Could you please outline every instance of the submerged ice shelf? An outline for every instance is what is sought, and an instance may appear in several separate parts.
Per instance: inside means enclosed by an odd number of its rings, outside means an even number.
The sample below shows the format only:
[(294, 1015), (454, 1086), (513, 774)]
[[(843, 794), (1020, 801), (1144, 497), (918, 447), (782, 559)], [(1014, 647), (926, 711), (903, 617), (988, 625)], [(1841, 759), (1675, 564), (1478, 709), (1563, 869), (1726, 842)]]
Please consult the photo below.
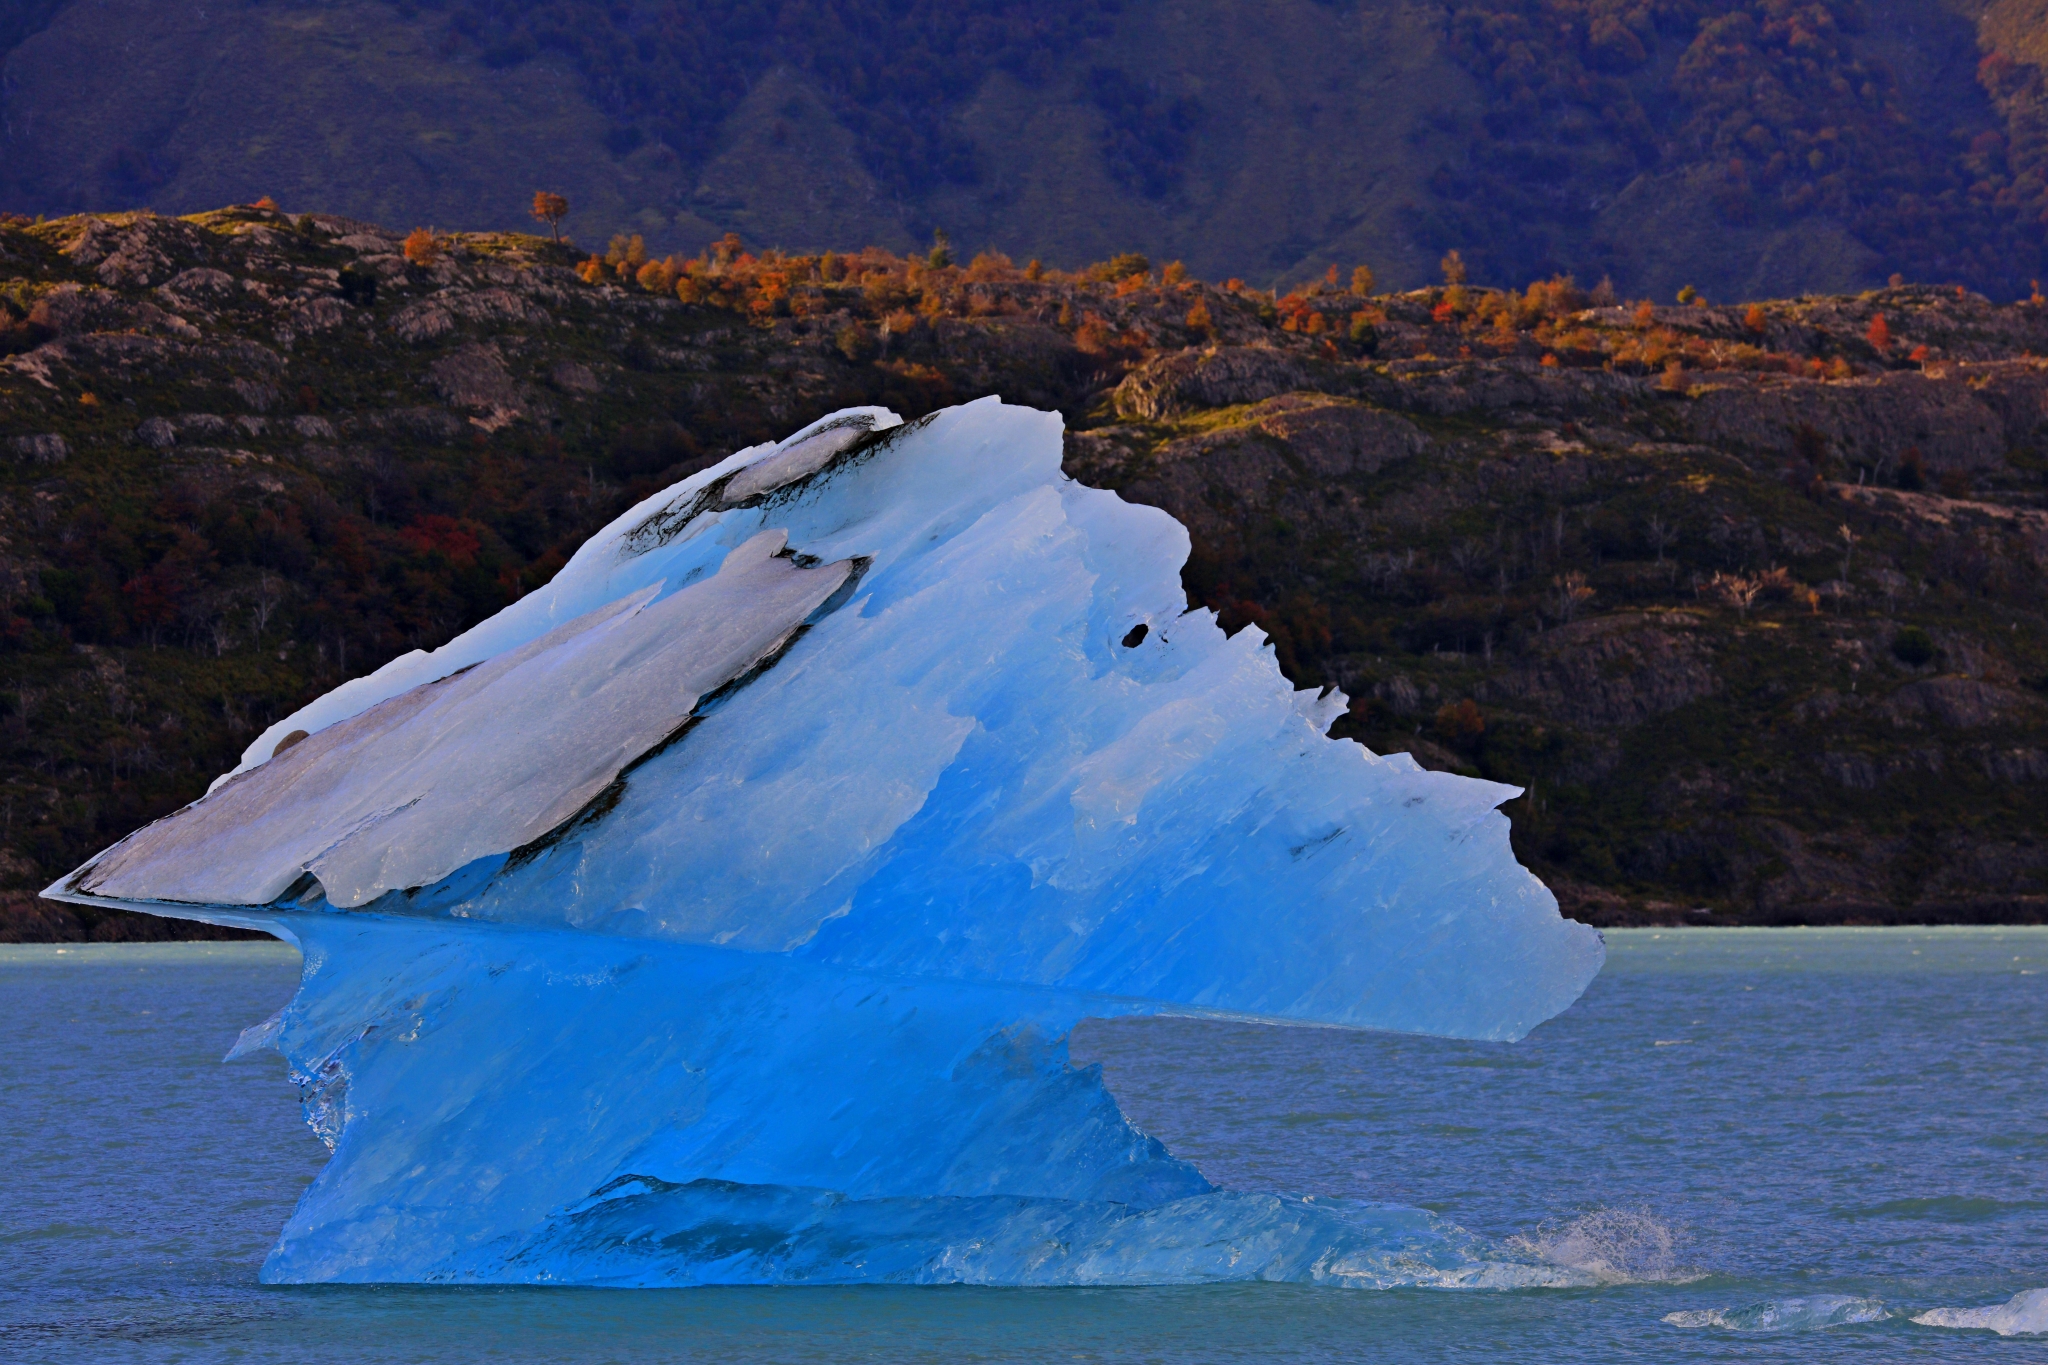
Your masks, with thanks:
[(1571, 1003), (1601, 966), (1602, 945), (1513, 860), (1499, 803), (1515, 792), (1325, 738), (1345, 698), (1293, 690), (1255, 628), (1227, 637), (1180, 589), (1188, 537), (1172, 518), (1063, 477), (1059, 419), (989, 399), (906, 424), (877, 408), (838, 413), (777, 444), (744, 451), (637, 506), (587, 543), (552, 583), (434, 652), (406, 655), (279, 721), (201, 801), (128, 837), (45, 893), (262, 928), (301, 945), (306, 973), (295, 1000), (237, 1046), (280, 1048), (333, 1155), (264, 1265), (270, 1281), (476, 1280), (637, 1284), (816, 1281), (1119, 1283), (1238, 1278), (1479, 1285), (1570, 1282), (1574, 1273), (1497, 1252), (1415, 1210), (1222, 1191), (1125, 1121), (1094, 1070), (1069, 1066), (1064, 1039), (1080, 1018), (1170, 1012), (1513, 1040)]

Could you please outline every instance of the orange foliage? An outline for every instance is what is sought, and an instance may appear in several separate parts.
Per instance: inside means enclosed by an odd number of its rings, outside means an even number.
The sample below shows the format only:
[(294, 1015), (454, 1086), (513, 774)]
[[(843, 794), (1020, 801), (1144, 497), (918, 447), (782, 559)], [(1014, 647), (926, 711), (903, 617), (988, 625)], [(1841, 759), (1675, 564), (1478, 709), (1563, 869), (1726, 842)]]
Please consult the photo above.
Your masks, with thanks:
[(532, 217), (549, 225), (555, 241), (560, 242), (560, 224), (569, 211), (569, 202), (563, 195), (545, 191), (536, 191), (530, 211)]
[(1435, 726), (1439, 734), (1454, 741), (1467, 742), (1478, 738), (1485, 730), (1484, 717), (1476, 703), (1469, 698), (1439, 707), (1435, 717)]
[(402, 249), (405, 259), (410, 263), (423, 266), (430, 265), (439, 260), (442, 253), (440, 243), (435, 233), (429, 228), (415, 228), (404, 240)]

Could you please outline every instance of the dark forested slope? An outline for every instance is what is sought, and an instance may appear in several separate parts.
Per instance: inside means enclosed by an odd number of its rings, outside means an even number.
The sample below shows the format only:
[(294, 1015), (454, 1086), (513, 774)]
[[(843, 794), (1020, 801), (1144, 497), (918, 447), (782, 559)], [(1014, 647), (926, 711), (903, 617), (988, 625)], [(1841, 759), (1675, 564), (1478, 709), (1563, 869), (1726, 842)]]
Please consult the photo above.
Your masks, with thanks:
[(722, 455), (850, 403), (883, 402), (908, 416), (986, 393), (1066, 413), (1070, 473), (1172, 511), (1194, 534), (1189, 597), (1266, 634), (1297, 683), (1340, 683), (1355, 700), (1338, 733), (1529, 788), (1509, 806), (1518, 854), (1595, 921), (2037, 920), (2048, 906), (2048, 368), (2048, 306), (1921, 286), (1737, 308), (1650, 305), (1555, 280), (1508, 292), (1455, 285), (1388, 295), (1345, 273), (1275, 299), (1127, 255), (1070, 275), (991, 257), (752, 254), (731, 240), (696, 258), (654, 260), (624, 241), (604, 260), (523, 235), (400, 238), (361, 221), (246, 207), (175, 219), (130, 214), (0, 224), (0, 936), (110, 936), (139, 930), (34, 900), (32, 890), (138, 824), (195, 797), (261, 728), (308, 698), (407, 649), (432, 646), (544, 581), (585, 536), (637, 499)]
[(0, 0), (0, 208), (47, 214), (124, 204), (181, 212), (259, 196), (396, 224), (475, 228), (509, 221), (536, 185), (568, 193), (584, 238), (638, 230), (661, 250), (690, 249), (728, 229), (794, 250), (872, 242), (902, 251), (944, 227), (959, 242), (1070, 265), (1133, 247), (1264, 285), (1313, 278), (1331, 261), (1373, 260), (1389, 285), (1424, 284), (1444, 249), (1462, 248), (1479, 279), (1503, 283), (1563, 272), (1665, 300), (1688, 283), (1721, 300), (1864, 288), (1898, 273), (2016, 298), (2040, 275), (2048, 200), (2048, 43), (2040, 0), (1234, 0), (906, 0), (322, 0), (235, 0), (172, 8), (141, 0)]

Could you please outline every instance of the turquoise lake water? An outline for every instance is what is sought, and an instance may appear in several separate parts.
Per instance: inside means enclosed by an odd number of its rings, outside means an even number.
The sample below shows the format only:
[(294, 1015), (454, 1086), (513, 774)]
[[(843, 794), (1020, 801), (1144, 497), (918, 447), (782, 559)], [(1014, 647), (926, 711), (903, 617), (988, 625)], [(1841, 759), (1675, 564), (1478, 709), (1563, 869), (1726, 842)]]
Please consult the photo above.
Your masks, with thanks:
[[(298, 956), (280, 944), (218, 944), (0, 948), (0, 1361), (414, 1362), (909, 1361), (2048, 1361), (2048, 1337), (1922, 1326), (1909, 1319), (1933, 1308), (1981, 1308), (2048, 1284), (2048, 929), (1626, 931), (1609, 934), (1610, 965), (1576, 1007), (1515, 1046), (1168, 1019), (1083, 1025), (1074, 1053), (1100, 1063), (1130, 1117), (1226, 1187), (1359, 1196), (1427, 1207), (1475, 1232), (1613, 1278), (1606, 1288), (1528, 1291), (1366, 1291), (1270, 1285), (1136, 1289), (713, 1289), (654, 1291), (260, 1287), (255, 1272), (294, 1201), (324, 1160), (274, 1054), (222, 1065), (240, 1029), (269, 1015), (294, 989)], [(1871, 1318), (1810, 1330), (1753, 1331), (1807, 1315)]]

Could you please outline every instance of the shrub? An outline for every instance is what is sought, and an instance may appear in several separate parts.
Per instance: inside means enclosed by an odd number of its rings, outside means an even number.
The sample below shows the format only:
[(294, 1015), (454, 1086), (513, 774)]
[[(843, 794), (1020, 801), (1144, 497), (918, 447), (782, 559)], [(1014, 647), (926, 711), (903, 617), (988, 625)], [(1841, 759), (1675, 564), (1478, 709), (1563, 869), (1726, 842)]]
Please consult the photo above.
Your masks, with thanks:
[(433, 264), (440, 259), (442, 252), (440, 241), (432, 229), (416, 227), (404, 240), (402, 249), (405, 259), (412, 264), (424, 266)]
[(1825, 468), (1829, 453), (1829, 441), (1827, 436), (1810, 423), (1801, 423), (1794, 429), (1793, 442), (1795, 453), (1803, 463), (1818, 471)]
[(1117, 254), (1108, 260), (1088, 267), (1083, 276), (1091, 282), (1110, 283), (1120, 282), (1135, 276), (1144, 276), (1150, 274), (1151, 266), (1149, 258), (1141, 253), (1132, 252)]
[(1435, 728), (1442, 737), (1460, 743), (1468, 743), (1480, 737), (1485, 729), (1484, 717), (1475, 702), (1469, 698), (1440, 707), (1435, 716)]
[(1348, 337), (1351, 342), (1363, 355), (1373, 355), (1378, 349), (1379, 335), (1371, 315), (1362, 310), (1351, 315)]
[(1935, 644), (1926, 630), (1916, 626), (1908, 626), (1898, 632), (1891, 644), (1892, 653), (1902, 662), (1913, 668), (1923, 667), (1933, 661), (1937, 652)]
[(834, 338), (836, 347), (847, 360), (854, 363), (864, 363), (874, 358), (880, 349), (874, 336), (864, 324), (856, 322), (839, 329)]
[(616, 235), (611, 239), (604, 262), (614, 270), (622, 281), (633, 280), (648, 259), (644, 240), (638, 233), (631, 236)]
[(341, 296), (345, 301), (362, 306), (374, 305), (379, 280), (375, 273), (355, 266), (341, 268), (338, 274), (338, 286)]
[(1909, 447), (1901, 457), (1896, 483), (1901, 490), (1918, 491), (1926, 486), (1926, 467), (1924, 457), (1918, 447)]

